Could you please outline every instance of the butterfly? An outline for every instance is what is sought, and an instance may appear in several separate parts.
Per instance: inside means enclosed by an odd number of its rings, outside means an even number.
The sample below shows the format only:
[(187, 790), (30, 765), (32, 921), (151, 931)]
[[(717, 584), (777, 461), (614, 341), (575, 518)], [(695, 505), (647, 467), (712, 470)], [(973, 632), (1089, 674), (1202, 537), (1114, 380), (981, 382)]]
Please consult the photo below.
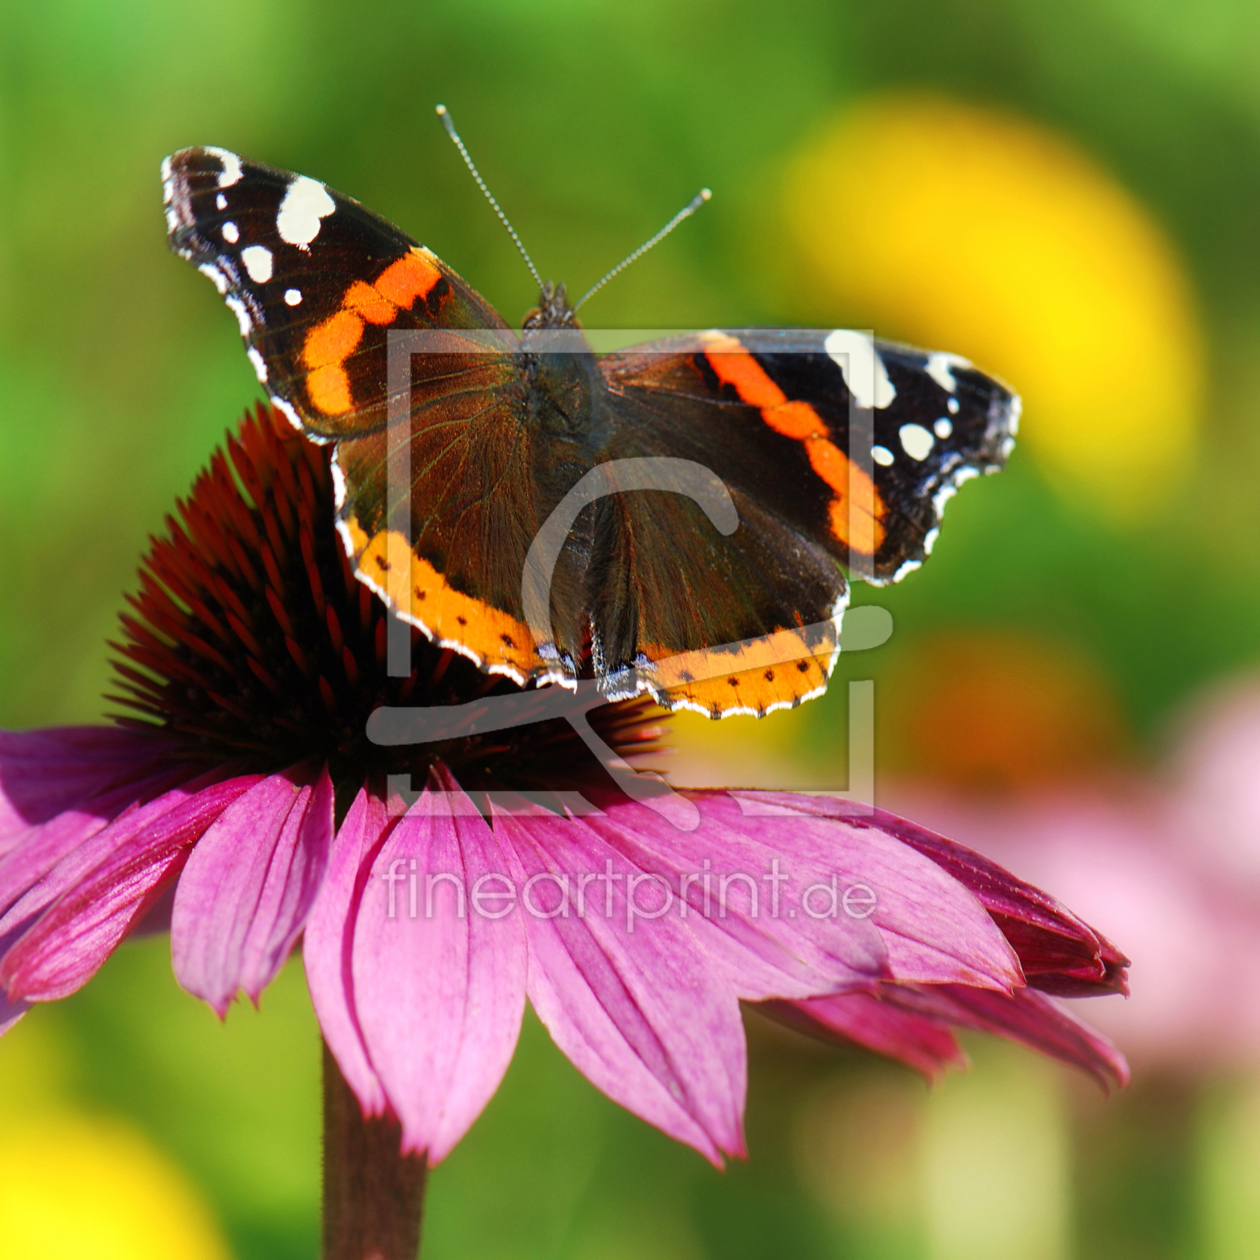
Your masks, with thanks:
[[(594, 679), (610, 701), (648, 692), (659, 703), (712, 715), (763, 714), (820, 695), (835, 664), (851, 572), (877, 583), (896, 582), (931, 552), (945, 502), (965, 479), (1003, 467), (1017, 427), (1020, 401), (1007, 386), (957, 356), (914, 349), (845, 330), (706, 330), (598, 354), (589, 348), (563, 286), (541, 285), (539, 302), (518, 333), (452, 269), (395, 225), (321, 183), (208, 146), (181, 150), (163, 162), (164, 204), (171, 247), (210, 278), (236, 317), (253, 367), (272, 401), (309, 440), (332, 445), (338, 528), (357, 575), (432, 640), (522, 684)], [(552, 530), (551, 570), (531, 613), (526, 568), (548, 528)], [(578, 493), (604, 474), (604, 489), (591, 498)], [(721, 512), (704, 499), (706, 486), (721, 499)], [(644, 483), (624, 470), (656, 470)]]

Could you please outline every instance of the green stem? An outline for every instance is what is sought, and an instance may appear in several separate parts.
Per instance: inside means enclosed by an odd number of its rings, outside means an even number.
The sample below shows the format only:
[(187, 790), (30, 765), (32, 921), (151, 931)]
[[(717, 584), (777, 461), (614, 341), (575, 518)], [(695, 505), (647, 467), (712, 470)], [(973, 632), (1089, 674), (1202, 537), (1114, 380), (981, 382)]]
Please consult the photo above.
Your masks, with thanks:
[(392, 1117), (364, 1119), (358, 1101), (325, 1044), (323, 1052), (323, 1106), (324, 1130), (323, 1193), (323, 1260), (415, 1260), (418, 1254), (426, 1171), (424, 1155), (400, 1155), (400, 1124)]

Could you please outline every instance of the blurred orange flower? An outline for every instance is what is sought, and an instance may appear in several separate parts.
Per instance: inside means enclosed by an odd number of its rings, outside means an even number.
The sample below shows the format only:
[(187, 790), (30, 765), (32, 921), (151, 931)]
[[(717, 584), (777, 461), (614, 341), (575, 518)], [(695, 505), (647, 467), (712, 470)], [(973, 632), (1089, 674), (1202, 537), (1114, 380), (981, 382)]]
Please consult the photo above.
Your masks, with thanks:
[(973, 790), (1019, 789), (1095, 772), (1120, 758), (1124, 743), (1123, 720), (1106, 676), (1082, 653), (1063, 643), (1011, 631), (977, 629), (943, 632), (917, 639), (897, 656), (881, 689), (880, 729), (884, 736), (878, 765), (920, 778)]

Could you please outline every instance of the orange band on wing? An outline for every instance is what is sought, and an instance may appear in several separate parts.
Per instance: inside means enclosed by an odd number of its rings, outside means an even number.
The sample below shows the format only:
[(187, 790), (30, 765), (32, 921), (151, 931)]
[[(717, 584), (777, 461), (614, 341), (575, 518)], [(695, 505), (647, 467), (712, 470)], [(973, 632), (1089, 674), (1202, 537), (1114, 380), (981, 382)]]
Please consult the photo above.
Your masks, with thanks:
[(829, 508), (830, 533), (841, 543), (852, 550), (874, 555), (887, 533), (881, 522), (886, 509), (870, 477), (856, 467), (831, 439), (827, 426), (809, 403), (788, 400), (782, 390), (735, 337), (717, 336), (710, 338), (704, 356), (721, 383), (733, 385), (741, 401), (760, 409), (762, 418), (775, 431), (805, 444), (812, 469), (836, 494)]
[(657, 661), (652, 690), (657, 702), (670, 709), (687, 707), (717, 718), (733, 711), (762, 715), (776, 708), (793, 707), (825, 689), (837, 640), (835, 634), (808, 642), (801, 631), (781, 630), (746, 643), (736, 651), (696, 651), (673, 655), (657, 644), (642, 649), (650, 660)]
[(886, 510), (871, 479), (831, 442), (825, 439), (807, 439), (806, 444), (812, 468), (833, 490), (836, 496), (829, 508), (831, 531), (836, 538), (854, 550), (873, 555), (883, 541), (886, 531), (881, 522)]
[(302, 358), (306, 366), (311, 369), (340, 364), (356, 349), (363, 334), (364, 322), (358, 315), (344, 309), (339, 311), (309, 331), (304, 342)]
[(727, 336), (711, 338), (705, 356), (721, 382), (734, 386), (741, 400), (758, 408), (775, 408), (787, 401), (786, 396), (749, 352), (744, 349), (736, 338)]
[(518, 677), (527, 678), (543, 673), (543, 663), (534, 651), (533, 638), (528, 626), (497, 607), (453, 589), (433, 566), (412, 552), (404, 536), (396, 531), (384, 530), (369, 537), (353, 516), (345, 521), (353, 543), (356, 567), (373, 586), (384, 592), (389, 604), (405, 618), (422, 627), (432, 637), (441, 642), (457, 642), (476, 654), (483, 669), (511, 669)]
[(880, 521), (868, 513), (861, 511), (851, 511), (848, 498), (836, 498), (829, 506), (829, 516), (832, 534), (851, 549), (866, 555), (874, 555), (886, 536), (886, 529)]
[(762, 409), (763, 419), (774, 429), (785, 436), (799, 440), (811, 438), (825, 438), (828, 432), (827, 428), (810, 403), (799, 402), (785, 402), (776, 406)]
[(308, 331), (301, 352), (302, 362), (309, 371), (306, 382), (307, 393), (312, 406), (327, 415), (342, 414), (353, 407), (353, 394), (343, 365), (360, 345), (366, 323), (381, 326), (393, 323), (401, 308), (410, 308), (418, 298), (427, 296), (441, 278), (441, 271), (422, 251), (414, 250), (389, 264), (372, 285), (360, 280), (353, 281), (343, 294), (341, 307), (334, 315)]
[(374, 283), (376, 290), (386, 299), (399, 307), (410, 308), (418, 297), (426, 297), (441, 278), (441, 272), (424, 254), (414, 249), (410, 253), (390, 264)]
[(361, 281), (355, 281), (347, 289), (343, 298), (343, 307), (353, 312), (367, 322), (377, 325), (386, 325), (394, 321), (398, 313), (398, 307), (386, 298), (373, 286)]
[(316, 369), (308, 374), (306, 381), (307, 394), (313, 406), (327, 415), (338, 415), (350, 410), (353, 402), (348, 375), (340, 364), (331, 364)]
[(302, 351), (302, 360), (309, 370), (306, 380), (306, 389), (311, 405), (326, 415), (338, 415), (350, 410), (353, 402), (349, 379), (342, 365), (359, 344), (364, 330), (364, 322), (358, 315), (343, 309), (308, 331)]

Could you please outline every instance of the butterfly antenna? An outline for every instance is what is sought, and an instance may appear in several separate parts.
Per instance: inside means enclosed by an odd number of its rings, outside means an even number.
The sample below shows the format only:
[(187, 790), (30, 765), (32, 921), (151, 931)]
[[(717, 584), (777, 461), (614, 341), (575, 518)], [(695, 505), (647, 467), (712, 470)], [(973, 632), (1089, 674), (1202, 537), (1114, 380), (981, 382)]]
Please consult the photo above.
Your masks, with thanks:
[(660, 242), (682, 222), (693, 214), (706, 202), (711, 198), (711, 189), (704, 188), (659, 231), (646, 242), (634, 251), (596, 283), (572, 308), (574, 312), (614, 277)]
[(481, 177), (462, 140), (456, 131), (448, 111), (444, 105), (440, 104), (435, 108), (448, 134), (458, 149), (475, 181), (489, 202), (523, 257), (532, 276), (541, 292), (545, 287), (540, 275), (512, 225)]

